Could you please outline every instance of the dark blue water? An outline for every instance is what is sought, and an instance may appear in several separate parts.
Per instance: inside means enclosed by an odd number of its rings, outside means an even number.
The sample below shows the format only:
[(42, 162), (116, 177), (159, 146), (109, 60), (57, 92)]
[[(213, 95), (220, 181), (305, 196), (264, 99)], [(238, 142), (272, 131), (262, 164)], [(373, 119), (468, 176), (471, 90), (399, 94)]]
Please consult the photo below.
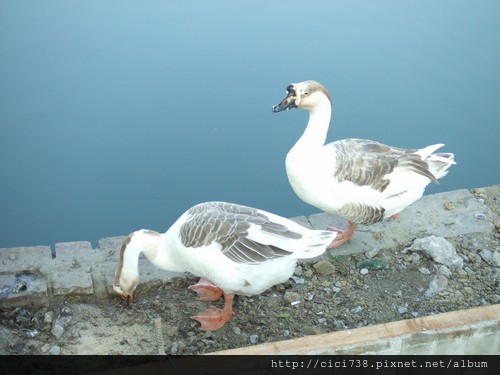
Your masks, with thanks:
[(458, 163), (439, 186), (429, 186), (427, 193), (499, 184), (500, 92), (500, 2), (463, 0), (435, 1), (251, 1), (42, 1), (2, 0), (0, 10), (0, 247), (27, 245), (52, 245), (56, 242), (97, 239), (147, 228), (163, 231), (189, 206), (207, 200), (224, 200), (255, 206), (289, 217), (318, 211), (296, 198), (287, 181), (283, 158), (302, 132), (308, 117), (305, 112), (271, 113), (271, 107), (282, 99), (288, 83), (314, 78), (327, 86), (334, 96), (334, 123), (329, 140), (350, 137), (371, 138), (394, 146), (417, 147), (446, 142), (445, 151), (455, 152)]

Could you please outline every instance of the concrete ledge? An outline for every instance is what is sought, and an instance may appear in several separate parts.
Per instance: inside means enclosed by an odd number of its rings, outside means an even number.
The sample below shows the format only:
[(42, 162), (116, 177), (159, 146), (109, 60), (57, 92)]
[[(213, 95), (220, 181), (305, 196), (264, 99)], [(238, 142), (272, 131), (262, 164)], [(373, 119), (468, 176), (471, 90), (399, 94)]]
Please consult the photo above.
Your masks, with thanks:
[(466, 310), (455, 311), (436, 315), (364, 327), (355, 329), (305, 337), (210, 353), (212, 355), (335, 355), (360, 354), (386, 354), (391, 355), (422, 354), (431, 355), (496, 354), (500, 353), (500, 305), (489, 305)]

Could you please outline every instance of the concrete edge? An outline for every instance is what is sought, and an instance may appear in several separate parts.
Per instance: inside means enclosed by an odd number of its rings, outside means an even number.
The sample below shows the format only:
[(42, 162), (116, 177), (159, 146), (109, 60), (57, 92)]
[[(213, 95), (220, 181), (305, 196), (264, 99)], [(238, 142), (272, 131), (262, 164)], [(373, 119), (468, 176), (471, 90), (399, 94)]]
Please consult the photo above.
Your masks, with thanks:
[[(456, 311), (412, 319), (374, 325), (348, 330), (260, 344), (253, 346), (208, 353), (210, 355), (282, 355), (361, 354), (392, 354), (396, 355), (415, 354), (498, 354), (500, 349), (500, 305), (496, 304)], [(453, 341), (453, 353), (448, 353), (447, 345), (439, 345), (444, 341)], [(477, 340), (482, 340), (483, 344), (479, 346), (471, 345), (470, 338), (477, 344)], [(484, 340), (484, 334), (489, 334), (489, 340)]]

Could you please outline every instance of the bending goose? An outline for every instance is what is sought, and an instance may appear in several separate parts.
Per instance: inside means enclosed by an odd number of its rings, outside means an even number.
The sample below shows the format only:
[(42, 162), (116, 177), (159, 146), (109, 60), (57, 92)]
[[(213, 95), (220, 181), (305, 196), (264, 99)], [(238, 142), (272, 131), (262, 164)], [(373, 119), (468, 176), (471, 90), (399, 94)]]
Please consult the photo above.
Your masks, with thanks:
[(221, 328), (234, 314), (232, 308), (234, 295), (239, 294), (248, 296), (259, 294), (272, 286), (286, 281), (292, 276), (298, 259), (315, 257), (325, 252), (327, 245), (337, 236), (334, 232), (308, 229), (290, 220), (268, 212), (253, 208), (225, 202), (205, 202), (188, 209), (164, 234), (149, 230), (139, 230), (129, 235), (122, 244), (113, 289), (117, 293), (130, 303), (133, 299), (133, 293), (139, 282), (138, 257), (143, 252), (148, 260), (158, 267), (167, 270), (177, 272), (189, 272), (202, 278), (198, 283), (190, 287), (205, 301), (216, 301), (224, 294), (225, 304), (223, 310), (213, 307), (191, 318), (201, 322), (201, 330), (212, 331)]
[(318, 82), (311, 80), (288, 85), (286, 97), (278, 104), (273, 107), (273, 113), (300, 107), (309, 111), (309, 121), (303, 134), (286, 156), (286, 169), (289, 181), (293, 189), (300, 199), (328, 213), (340, 215), (349, 221), (349, 228), (343, 231), (333, 228), (328, 229), (340, 233), (327, 248), (334, 248), (340, 246), (351, 238), (358, 224), (372, 224), (389, 217), (395, 219), (398, 213), (421, 197), (425, 188), (431, 181), (438, 184), (438, 179), (446, 175), (450, 166), (455, 163), (453, 153), (433, 153), (444, 144), (433, 145), (418, 150), (393, 147), (369, 140), (361, 139), (345, 139), (325, 144), (332, 113), (332, 99), (326, 88)]

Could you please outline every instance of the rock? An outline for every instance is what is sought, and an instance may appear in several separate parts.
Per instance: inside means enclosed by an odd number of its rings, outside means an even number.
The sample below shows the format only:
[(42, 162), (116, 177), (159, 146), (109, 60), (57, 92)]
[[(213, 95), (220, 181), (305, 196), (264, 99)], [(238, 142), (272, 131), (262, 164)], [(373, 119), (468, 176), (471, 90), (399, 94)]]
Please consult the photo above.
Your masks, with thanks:
[(326, 323), (327, 319), (323, 317), (324, 318), (319, 318), (318, 321), (318, 323), (322, 324)]
[(362, 311), (363, 310), (361, 306), (356, 306), (356, 307), (351, 309), (350, 312), (351, 313), (356, 314)]
[(178, 350), (178, 346), (177, 342), (173, 342), (170, 351), (171, 354), (176, 354)]
[(463, 259), (458, 255), (454, 245), (442, 237), (432, 236), (416, 239), (410, 248), (413, 251), (422, 251), (435, 261), (450, 267), (463, 267)]
[(443, 207), (445, 210), (449, 210), (450, 211), (454, 209), (455, 208), (453, 204), (450, 202), (448, 202), (444, 204)]
[(251, 335), (250, 334), (249, 339), (250, 344), (256, 344), (258, 341), (258, 335), (254, 334), (255, 335)]
[(334, 293), (336, 293), (340, 292), (341, 288), (335, 286), (331, 288)]
[(50, 344), (46, 343), (48, 344), (44, 344), (46, 345), (42, 346), (41, 350), (44, 354), (45, 353), (51, 348)]
[(368, 269), (364, 268), (363, 268), (360, 270), (360, 274), (363, 275), (369, 274), (367, 273), (369, 272)]
[(51, 332), (55, 337), (59, 339), (62, 335), (64, 333), (64, 329), (61, 325), (55, 324), (52, 329)]
[(59, 355), (61, 351), (60, 347), (56, 345), (54, 346), (49, 350), (49, 354), (54, 355)]
[(418, 262), (420, 259), (420, 255), (416, 253), (412, 253), (411, 256), (412, 259), (410, 259), (414, 262)]
[(241, 329), (238, 327), (234, 327), (233, 329), (233, 333), (237, 335), (241, 334)]
[(429, 275), (431, 273), (427, 268), (423, 267), (421, 267), (420, 269), (419, 267), (419, 272), (423, 274)]
[(486, 220), (487, 218), (485, 214), (483, 213), (475, 213), (474, 216), (476, 219), (481, 220)]
[(305, 282), (306, 281), (302, 278), (295, 276), (291, 276), (291, 279), (297, 284), (304, 284)]
[(444, 290), (446, 287), (448, 283), (448, 279), (442, 275), (439, 274), (434, 276), (434, 277), (431, 281), (429, 287), (425, 292), (425, 296), (427, 297), (431, 297)]
[(286, 338), (290, 336), (290, 331), (285, 329), (283, 332), (283, 337), (284, 337)]
[(399, 308), (398, 306), (398, 313), (403, 314), (407, 312), (408, 310), (408, 308), (404, 306), (400, 306)]
[(369, 251), (365, 252), (365, 256), (370, 259), (374, 257), (379, 253), (379, 249), (377, 248), (375, 248)]
[(284, 295), (284, 298), (286, 302), (290, 303), (298, 301), (300, 301), (301, 298), (299, 294), (295, 292), (291, 291), (286, 291)]
[(498, 229), (500, 229), (500, 220), (495, 220), (494, 222), (494, 226)]
[(490, 265), (494, 267), (500, 267), (500, 253), (498, 252), (493, 252), (489, 250), (482, 250), (479, 254), (484, 261), (485, 261)]
[(330, 275), (335, 272), (335, 268), (330, 262), (323, 260), (321, 260), (313, 265), (314, 268), (318, 274), (322, 276), (326, 276)]
[(12, 254), (10, 254), (9, 257), (10, 260), (15, 261), (17, 259), (16, 255)]
[(44, 323), (49, 324), (53, 322), (53, 318), (54, 314), (52, 311), (49, 311), (44, 314)]
[(443, 275), (445, 277), (449, 278), (451, 276), (451, 272), (449, 268), (446, 266), (442, 265), (440, 266), (439, 266), (437, 270), (439, 274)]

